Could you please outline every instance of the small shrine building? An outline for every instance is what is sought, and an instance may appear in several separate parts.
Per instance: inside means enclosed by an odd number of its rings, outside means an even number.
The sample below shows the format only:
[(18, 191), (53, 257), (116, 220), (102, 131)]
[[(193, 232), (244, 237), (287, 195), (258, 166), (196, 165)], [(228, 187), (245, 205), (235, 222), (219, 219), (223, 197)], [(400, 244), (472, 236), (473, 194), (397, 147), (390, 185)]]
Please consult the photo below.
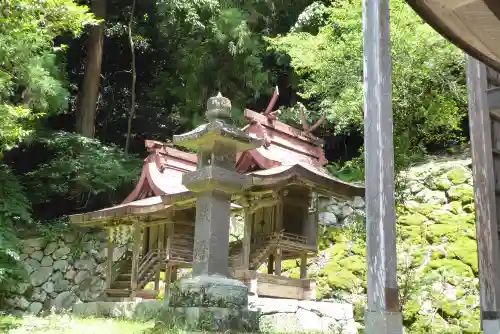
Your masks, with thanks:
[[(239, 173), (246, 174), (250, 182), (244, 186), (242, 191), (231, 196), (231, 211), (241, 211), (244, 218), (244, 229), (243, 238), (229, 245), (229, 275), (247, 285), (250, 294), (272, 297), (306, 300), (315, 299), (315, 281), (307, 277), (307, 259), (316, 256), (318, 249), (318, 213), (316, 201), (318, 195), (348, 200), (358, 196), (364, 197), (364, 188), (340, 181), (330, 176), (324, 167), (327, 161), (324, 155), (322, 140), (310, 134), (311, 129), (305, 123), (303, 132), (277, 120), (274, 114), (268, 110), (262, 114), (247, 109), (244, 114), (249, 123), (243, 130), (250, 136), (261, 140), (262, 146), (237, 154), (235, 170)], [(160, 271), (165, 271), (165, 293), (169, 295), (170, 283), (176, 280), (178, 268), (190, 268), (193, 263), (194, 235), (196, 215), (196, 195), (181, 184), (184, 173), (196, 171), (200, 165), (196, 154), (184, 152), (158, 141), (146, 140), (145, 145), (149, 153), (143, 166), (140, 178), (135, 188), (120, 205), (92, 212), (70, 216), (71, 223), (80, 227), (97, 227), (109, 230), (108, 254), (112, 254), (115, 244), (131, 236), (133, 246), (124, 258), (114, 263), (110, 256), (106, 273), (107, 296), (111, 298), (155, 298), (159, 292)], [(281, 276), (281, 262), (286, 259), (300, 259), (300, 279)], [(267, 274), (256, 271), (263, 263), (267, 263)], [(154, 289), (144, 289), (149, 282), (154, 282)]]

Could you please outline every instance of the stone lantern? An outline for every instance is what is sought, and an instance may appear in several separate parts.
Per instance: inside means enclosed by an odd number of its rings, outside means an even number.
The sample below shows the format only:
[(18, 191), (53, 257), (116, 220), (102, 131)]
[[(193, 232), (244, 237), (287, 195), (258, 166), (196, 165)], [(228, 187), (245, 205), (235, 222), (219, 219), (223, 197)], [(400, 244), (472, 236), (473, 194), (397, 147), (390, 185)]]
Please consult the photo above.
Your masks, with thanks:
[(224, 328), (241, 329), (246, 326), (244, 319), (248, 318), (248, 288), (241, 282), (228, 277), (229, 232), (231, 196), (244, 190), (250, 181), (246, 175), (236, 172), (235, 167), (237, 153), (261, 146), (261, 141), (252, 137), (230, 123), (231, 111), (231, 101), (220, 94), (208, 100), (206, 115), (208, 122), (185, 134), (174, 136), (173, 140), (175, 144), (198, 152), (198, 170), (183, 175), (183, 185), (197, 195), (192, 277), (179, 281), (178, 290), (173, 293), (169, 306), (185, 313), (188, 323), (197, 324), (201, 315), (210, 310), (214, 330), (220, 330)]

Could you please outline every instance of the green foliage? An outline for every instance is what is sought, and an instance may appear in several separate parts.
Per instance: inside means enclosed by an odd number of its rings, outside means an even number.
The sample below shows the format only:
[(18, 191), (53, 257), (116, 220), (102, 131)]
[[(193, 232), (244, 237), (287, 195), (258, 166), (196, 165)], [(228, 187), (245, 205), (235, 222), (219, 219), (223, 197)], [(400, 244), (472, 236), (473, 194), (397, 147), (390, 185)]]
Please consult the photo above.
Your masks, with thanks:
[[(391, 1), (391, 45), (393, 64), (393, 102), (396, 166), (408, 165), (407, 157), (424, 152), (426, 145), (457, 139), (457, 132), (466, 113), (466, 91), (463, 72), (464, 60), (461, 52), (427, 25), (401, 0)], [(329, 15), (328, 21), (316, 35), (303, 32), (294, 32), (269, 40), (272, 50), (291, 57), (291, 65), (300, 77), (301, 96), (309, 101), (311, 108), (319, 111), (311, 111), (308, 116), (314, 119), (319, 118), (320, 109), (326, 111), (328, 123), (325, 130), (341, 134), (361, 131), (363, 126), (363, 54), (362, 31), (362, 8), (360, 0), (336, 1), (323, 11)], [(286, 112), (283, 116), (297, 119), (297, 112), (291, 114)]]
[(8, 167), (2, 164), (0, 168), (0, 205), (0, 300), (8, 296), (12, 292), (12, 287), (18, 285), (20, 281), (26, 278), (26, 274), (20, 260), (20, 248), (19, 241), (14, 230), (16, 225), (25, 224), (31, 222), (30, 211), (30, 204), (24, 194), (24, 190), (16, 178), (12, 173)]
[(0, 117), (2, 121), (0, 125), (0, 152), (16, 143), (30, 132), (34, 121), (47, 113), (63, 111), (68, 106), (69, 94), (65, 84), (65, 75), (63, 71), (61, 58), (64, 46), (55, 47), (54, 38), (69, 32), (75, 36), (79, 35), (85, 25), (95, 23), (91, 14), (87, 13), (87, 7), (78, 5), (73, 0), (55, 0), (49, 1), (27, 0), (11, 0), (0, 4)]
[(162, 42), (166, 45), (172, 44), (172, 39), (176, 41), (176, 52), (168, 61), (181, 75), (171, 76), (160, 74), (154, 95), (159, 96), (161, 92), (175, 97), (179, 102), (174, 110), (183, 117), (182, 122), (201, 123), (206, 100), (220, 90), (232, 100), (236, 116), (241, 113), (249, 96), (257, 95), (264, 89), (269, 89), (269, 73), (264, 70), (262, 60), (265, 49), (262, 38), (252, 30), (249, 22), (251, 14), (238, 7), (238, 1), (194, 0), (180, 0), (176, 1), (160, 1), (158, 8), (164, 19), (161, 26)]
[(89, 196), (112, 191), (116, 189), (121, 185), (133, 182), (139, 177), (142, 161), (134, 156), (126, 155), (118, 148), (114, 146), (106, 146), (97, 140), (69, 133), (59, 132), (37, 139), (51, 153), (52, 157), (50, 161), (41, 164), (34, 170), (25, 175), (25, 182), (30, 191), (30, 197), (34, 203), (41, 203), (48, 202), (55, 197), (59, 197), (88, 199)]

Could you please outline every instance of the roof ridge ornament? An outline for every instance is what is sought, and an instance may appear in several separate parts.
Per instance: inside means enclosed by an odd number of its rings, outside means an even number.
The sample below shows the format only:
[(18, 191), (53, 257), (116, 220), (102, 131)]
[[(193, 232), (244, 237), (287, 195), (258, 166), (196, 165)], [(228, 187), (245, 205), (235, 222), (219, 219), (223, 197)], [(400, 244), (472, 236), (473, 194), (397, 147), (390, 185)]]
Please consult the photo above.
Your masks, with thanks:
[(308, 122), (304, 112), (305, 110), (305, 106), (301, 103), (299, 101), (299, 105), (300, 117), (303, 128), (304, 133), (307, 135), (311, 135), (313, 131), (323, 123), (326, 118), (326, 113), (327, 112), (323, 111), (321, 118), (314, 123), (311, 127), (309, 122)]
[(279, 110), (272, 111), (275, 106), (279, 96), (279, 90), (277, 85), (276, 85), (274, 90), (273, 95), (267, 107), (263, 113), (267, 118), (270, 123), (271, 123), (276, 120), (277, 120), (277, 114)]
[(210, 122), (217, 120), (227, 120), (231, 118), (231, 111), (232, 105), (230, 100), (222, 95), (220, 90), (217, 95), (208, 99), (207, 104), (207, 109), (205, 113), (206, 118)]

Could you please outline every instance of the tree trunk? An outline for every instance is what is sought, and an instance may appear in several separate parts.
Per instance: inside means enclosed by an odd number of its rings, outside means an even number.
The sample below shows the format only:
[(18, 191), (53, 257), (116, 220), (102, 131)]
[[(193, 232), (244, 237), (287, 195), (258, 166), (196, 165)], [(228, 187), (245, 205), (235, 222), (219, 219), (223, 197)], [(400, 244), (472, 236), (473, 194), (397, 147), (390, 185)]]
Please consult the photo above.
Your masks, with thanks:
[(131, 69), (132, 73), (131, 94), (131, 103), (128, 120), (127, 133), (124, 153), (128, 153), (130, 145), (131, 133), (132, 121), (135, 115), (136, 91), (136, 81), (137, 73), (136, 75), (135, 53), (135, 49), (132, 32), (132, 28), (136, 2), (135, 0), (132, 0), (132, 5), (128, 27), (128, 32), (129, 42), (131, 53)]
[[(91, 28), (90, 34), (86, 42), (86, 47), (87, 53), (85, 71), (83, 81), (81, 85), (77, 99), (76, 112), (76, 132), (84, 136), (90, 137), (94, 136), (96, 109), (97, 100), (99, 95), (102, 54), (103, 50), (104, 30), (104, 21), (98, 25)], [(100, 19), (104, 19), (106, 15), (106, 0), (91, 0), (91, 7), (93, 14)]]

